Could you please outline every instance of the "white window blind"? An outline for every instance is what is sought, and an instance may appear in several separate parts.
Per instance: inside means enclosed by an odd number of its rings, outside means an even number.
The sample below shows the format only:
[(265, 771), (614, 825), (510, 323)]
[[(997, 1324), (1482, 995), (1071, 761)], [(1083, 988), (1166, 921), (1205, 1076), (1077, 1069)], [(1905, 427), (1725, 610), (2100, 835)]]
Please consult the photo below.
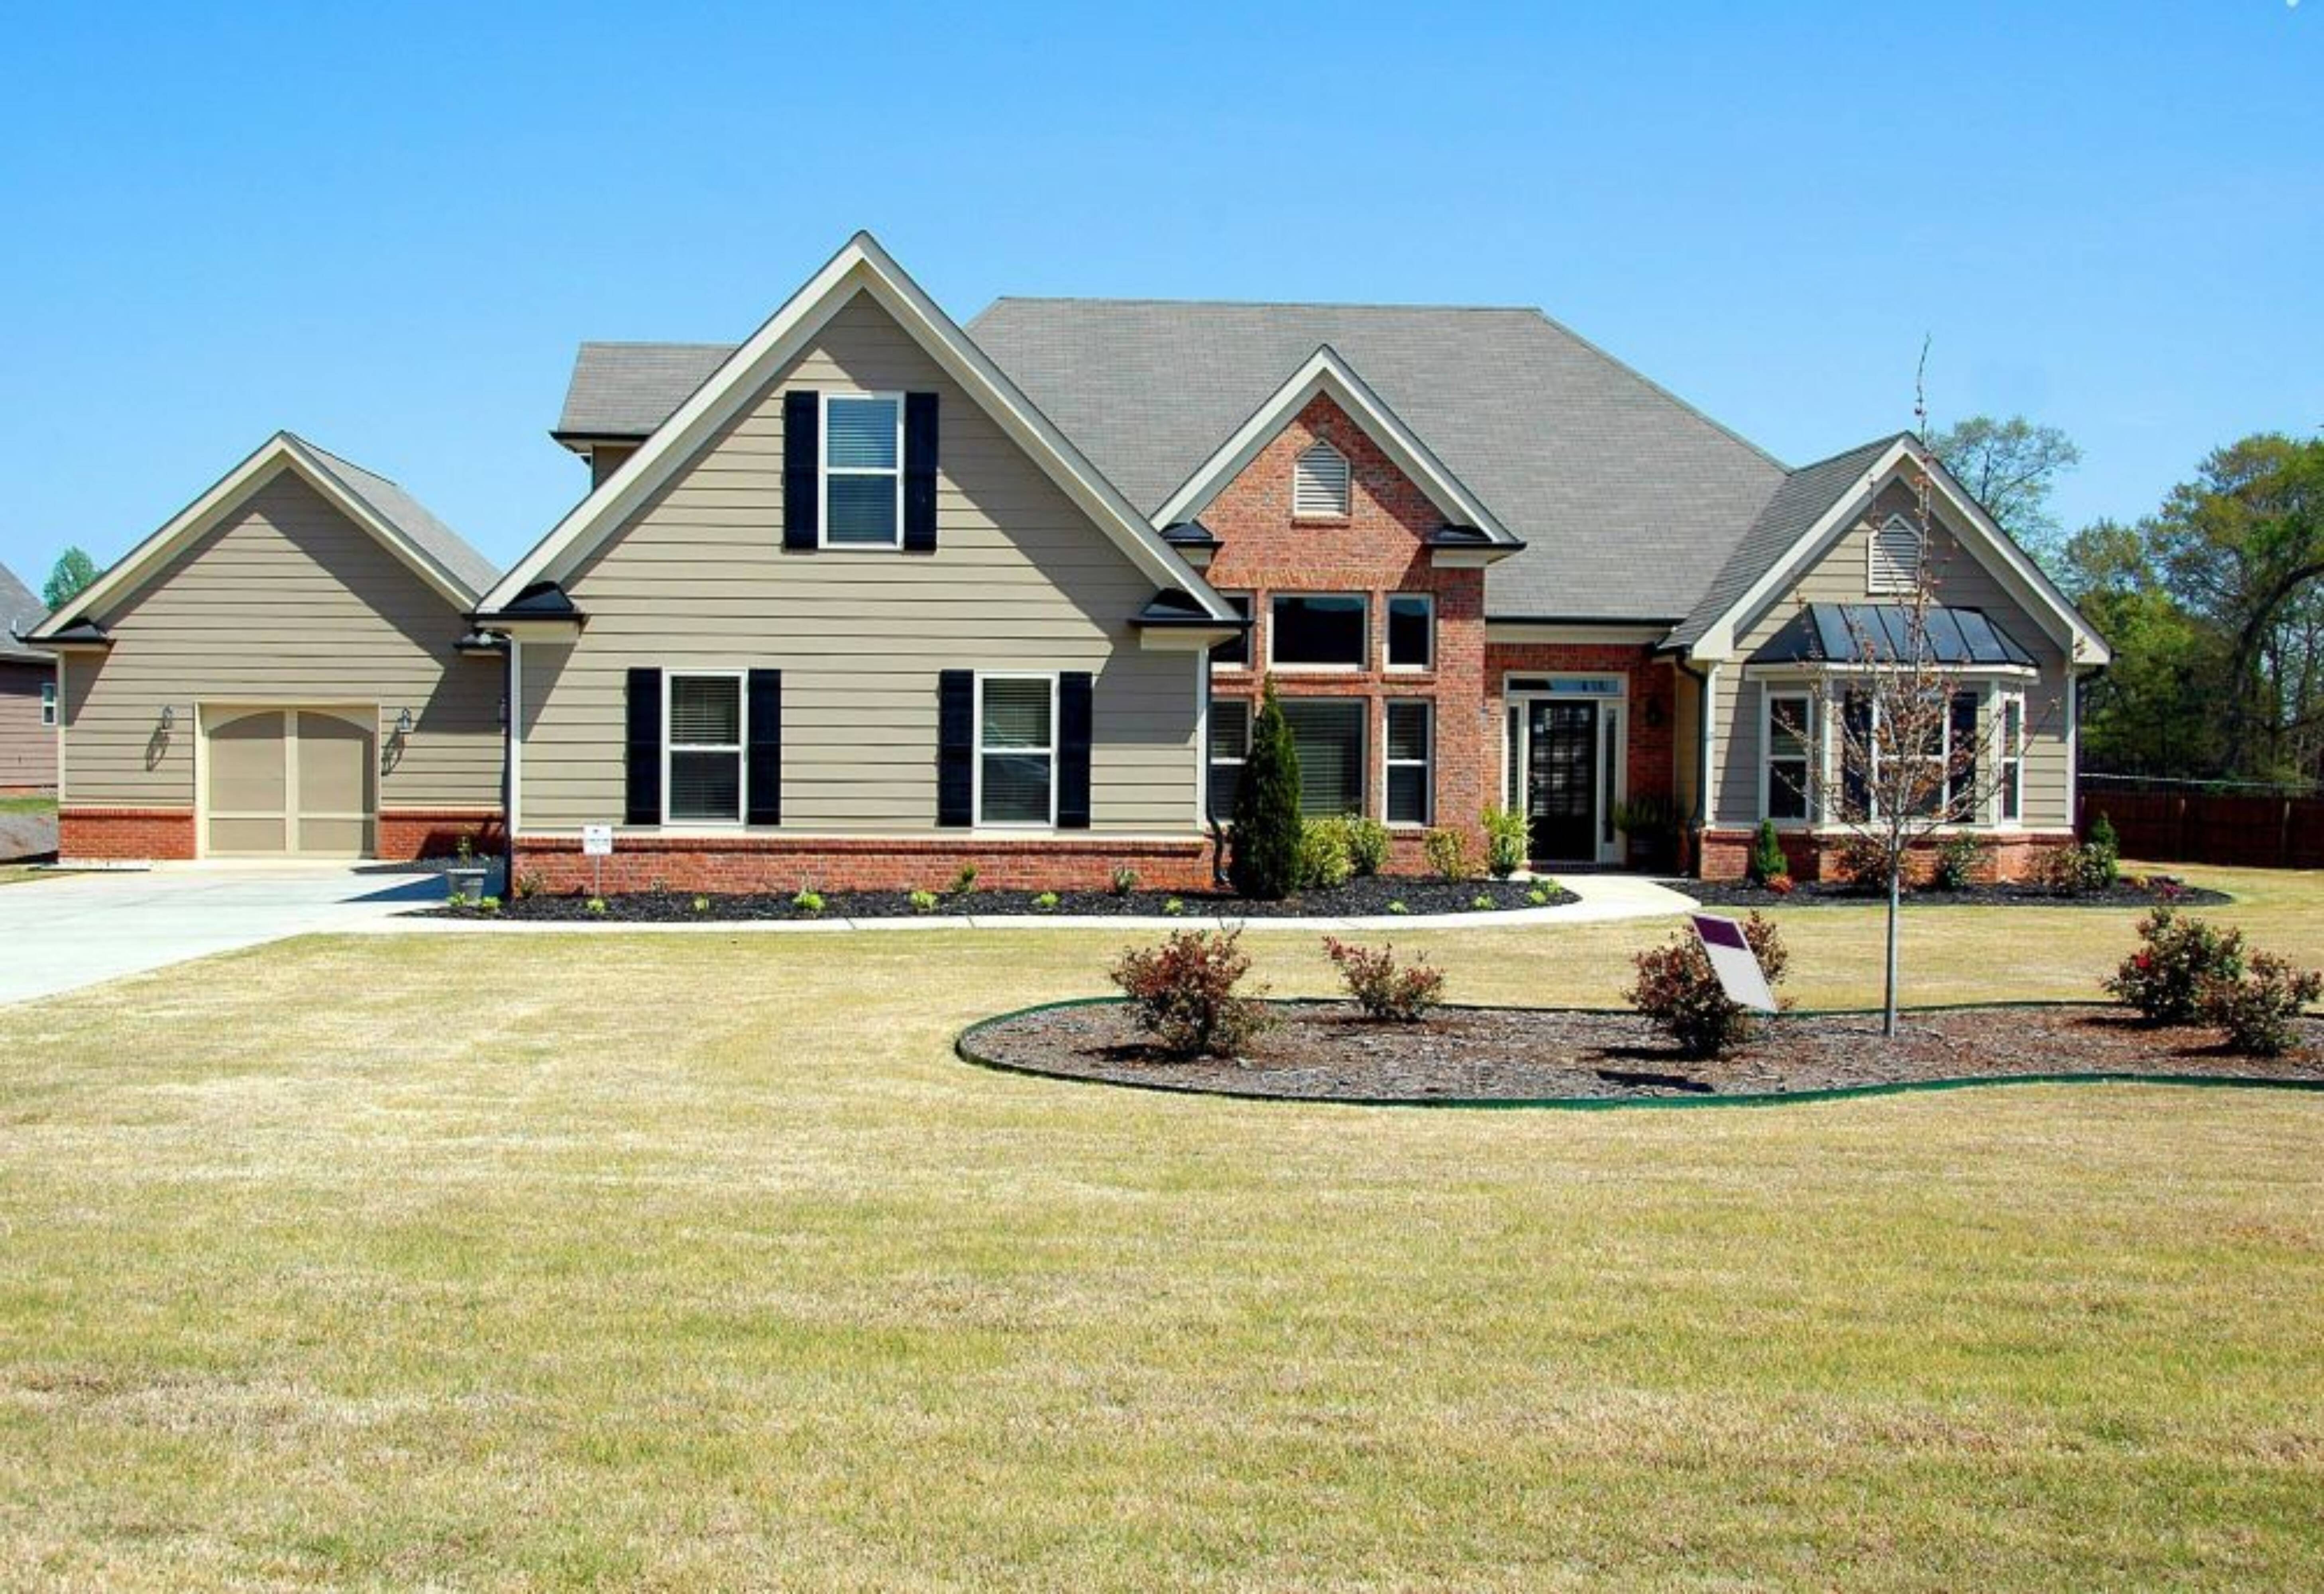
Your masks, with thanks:
[(1342, 517), (1350, 513), (1350, 469), (1348, 460), (1329, 444), (1318, 443), (1298, 455), (1294, 465), (1294, 514), (1298, 517)]
[(1055, 681), (1051, 677), (980, 677), (979, 823), (991, 825), (1047, 825), (1054, 822)]

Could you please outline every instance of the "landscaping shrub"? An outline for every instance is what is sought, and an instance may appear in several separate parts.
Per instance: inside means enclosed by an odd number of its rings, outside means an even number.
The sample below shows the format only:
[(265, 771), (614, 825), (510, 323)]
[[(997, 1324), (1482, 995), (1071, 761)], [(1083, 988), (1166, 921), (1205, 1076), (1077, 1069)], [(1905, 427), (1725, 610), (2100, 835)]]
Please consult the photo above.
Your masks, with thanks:
[(1473, 879), (1479, 871), (1475, 851), (1471, 836), (1466, 831), (1452, 826), (1439, 826), (1427, 831), (1424, 839), (1424, 852), (1432, 870), (1444, 881), (1457, 881)]
[(1267, 1023), (1263, 1004), (1236, 990), (1250, 968), (1250, 959), (1239, 947), (1240, 931), (1176, 931), (1160, 946), (1126, 949), (1110, 972), (1111, 980), (1130, 1000), (1140, 1025), (1167, 1053), (1182, 1057), (1232, 1055)]
[(2292, 1047), (2298, 1037), (2297, 1024), (2304, 1008), (2324, 998), (2324, 974), (2299, 969), (2289, 961), (2262, 951), (2251, 953), (2246, 967), (2233, 976), (2215, 979), (2206, 986), (2200, 1004), (2204, 1018), (2226, 1030), (2230, 1047), (2239, 1054), (2263, 1057), (2276, 1057)]
[(1762, 820), (1757, 826), (1747, 865), (1748, 879), (1764, 885), (1776, 877), (1788, 875), (1789, 868), (1786, 856), (1781, 845), (1776, 827), (1772, 820)]
[(1787, 873), (1779, 872), (1767, 877), (1762, 884), (1772, 894), (1781, 898), (1788, 897), (1796, 889), (1794, 879)]
[(706, 895), (696, 895), (692, 900), (692, 911), (698, 915), (708, 913), (711, 904)]
[(593, 916), (604, 916), (608, 910), (607, 900), (601, 897), (590, 897), (585, 903), (585, 911)]
[(1379, 875), (1388, 861), (1390, 847), (1390, 832), (1385, 824), (1374, 818), (1351, 815), (1337, 822), (1342, 826), (1350, 862), (1356, 877), (1370, 878)]
[(2113, 885), (2118, 877), (2118, 861), (2112, 852), (2092, 843), (2053, 848), (2043, 854), (2035, 871), (2043, 889), (2056, 895), (2072, 897), (2104, 891)]
[(918, 889), (910, 892), (908, 900), (912, 912), (920, 915), (933, 914), (940, 904), (936, 893), (924, 889)]
[(806, 917), (818, 917), (825, 910), (826, 901), (821, 894), (812, 889), (802, 889), (792, 898), (791, 906)]
[(1866, 835), (1851, 835), (1844, 841), (1834, 861), (1838, 877), (1849, 891), (1866, 894), (1886, 894), (1888, 880), (1888, 862), (1886, 851), (1878, 842)]
[(1243, 779), (1235, 806), (1228, 863), (1229, 880), (1239, 896), (1259, 900), (1281, 900), (1297, 887), (1303, 827), (1300, 807), (1298, 757), (1272, 683), (1268, 683), (1252, 728)]
[(1985, 852), (1984, 844), (1978, 837), (1969, 834), (1958, 834), (1944, 841), (1938, 850), (1931, 881), (1939, 889), (1956, 892), (1969, 889), (1977, 883)]
[(1323, 942), (1327, 954), (1339, 970), (1347, 991), (1370, 1019), (1403, 1023), (1416, 1022), (1443, 1000), (1443, 972), (1429, 964), (1424, 954), (1403, 964), (1397, 962), (1391, 943), (1376, 950), (1325, 936)]
[(1127, 865), (1119, 865), (1111, 871), (1111, 889), (1112, 895), (1118, 897), (1128, 897), (1136, 891), (1139, 883), (1139, 875), (1134, 868)]
[(1530, 845), (1529, 823), (1523, 813), (1496, 805), (1484, 808), (1481, 820), (1487, 839), (1487, 864), (1494, 877), (1506, 879), (1523, 868), (1527, 861)]
[(2096, 817), (2084, 839), (2085, 846), (2103, 860), (2104, 885), (2112, 886), (2117, 879), (2120, 845), (2118, 835), (2108, 816), (2102, 809)]
[(978, 889), (978, 869), (973, 863), (963, 865), (946, 889), (950, 895), (964, 897), (974, 895)]
[(1032, 905), (1037, 911), (1047, 913), (1055, 911), (1060, 906), (1061, 900), (1059, 894), (1054, 891), (1044, 891), (1034, 898)]
[(2146, 914), (2135, 926), (2142, 944), (2103, 984), (2106, 990), (2155, 1025), (2192, 1022), (2200, 1013), (2208, 987), (2241, 979), (2246, 966), (2241, 931), (2220, 929), (2201, 919), (2186, 916), (2165, 905)]
[[(1729, 999), (1696, 935), (1683, 931), (1668, 943), (1636, 954), (1637, 979), (1625, 995), (1637, 1010), (1671, 1035), (1688, 1056), (1714, 1059), (1756, 1035), (1756, 1015)], [(1773, 990), (1782, 982), (1789, 957), (1775, 926), (1755, 911), (1743, 925), (1744, 935)]]
[(1303, 827), (1298, 854), (1297, 880), (1299, 889), (1332, 889), (1346, 884), (1353, 871), (1344, 827), (1337, 818), (1308, 822)]

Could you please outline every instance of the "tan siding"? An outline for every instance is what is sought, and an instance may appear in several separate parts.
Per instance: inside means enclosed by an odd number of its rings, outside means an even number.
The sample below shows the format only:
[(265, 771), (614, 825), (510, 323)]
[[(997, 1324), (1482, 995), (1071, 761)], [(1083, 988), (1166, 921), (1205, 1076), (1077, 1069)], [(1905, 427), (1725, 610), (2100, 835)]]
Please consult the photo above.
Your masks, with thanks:
[[(942, 668), (1094, 671), (1097, 677), (1093, 779), (1093, 829), (1119, 834), (1186, 834), (1196, 826), (1196, 656), (1142, 650), (1126, 619), (1153, 595), (1153, 585), (883, 310), (859, 297), (706, 447), (565, 583), (589, 622), (573, 649), (524, 646), (526, 724), (521, 822), (529, 832), (618, 821), (622, 811), (624, 670), (632, 666), (784, 670), (784, 832), (808, 834), (936, 833), (936, 678)], [(782, 553), (782, 391), (801, 386), (940, 394), (939, 549), (932, 556), (877, 549)]]
[(42, 789), (53, 787), (56, 779), (56, 731), (41, 723), (41, 692), (42, 685), (54, 679), (52, 666), (0, 661), (0, 789), (21, 788)]
[[(1941, 521), (1934, 529), (1931, 563), (1939, 603), (1983, 611), (2038, 660), (2039, 680), (2024, 683), (2028, 725), (2024, 825), (2039, 829), (2068, 828), (2070, 757), (2067, 709), (2065, 655), (2055, 640)], [(1791, 619), (1803, 602), (1877, 602), (1868, 592), (1870, 530), (1896, 510), (1911, 513), (1912, 495), (1900, 484), (1891, 484), (1865, 517), (1838, 539), (1822, 557), (1738, 637), (1738, 652), (1746, 658)], [(1735, 665), (1721, 668), (1715, 712), (1722, 738), (1717, 753), (1719, 822), (1730, 825), (1755, 824), (1758, 816), (1759, 709), (1757, 686), (1744, 683)]]
[[(295, 474), (283, 471), (261, 486), (221, 523), (101, 619), (115, 639), (108, 654), (76, 654), (67, 669), (67, 801), (86, 806), (189, 806), (194, 801), (195, 705), (226, 700), (380, 705), (380, 746), (388, 748), (398, 712), (409, 708), (416, 725), (380, 779), (383, 809), (497, 806), (502, 741), (498, 721), (503, 665), (456, 652), (463, 620), (448, 602)], [(175, 711), (172, 728), (160, 728), (164, 705)]]

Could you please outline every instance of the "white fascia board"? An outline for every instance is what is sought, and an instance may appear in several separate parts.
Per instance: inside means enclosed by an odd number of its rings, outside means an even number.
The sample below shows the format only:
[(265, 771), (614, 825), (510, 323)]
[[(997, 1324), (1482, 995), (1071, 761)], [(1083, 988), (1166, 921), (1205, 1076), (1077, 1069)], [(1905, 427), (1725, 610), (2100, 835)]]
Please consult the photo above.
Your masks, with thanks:
[(562, 578), (661, 487), (858, 293), (870, 294), (1158, 587), (1184, 589), (1215, 617), (1233, 623), (1240, 618), (959, 327), (923, 291), (868, 233), (859, 233), (718, 368), (616, 472), (582, 501), (486, 594), (479, 608), (487, 613), (504, 607), (536, 580)]
[(110, 568), (99, 579), (42, 622), (39, 632), (59, 631), (103, 609), (140, 587), (177, 552), (198, 539), (282, 470), (289, 469), (370, 534), (464, 614), (477, 601), (473, 594), (316, 460), (308, 447), (291, 433), (278, 432)]
[(1521, 544), (1332, 347), (1324, 344), (1186, 479), (1152, 519), (1158, 527), (1193, 520), (1306, 404), (1319, 394), (1332, 398), (1453, 523), (1471, 525), (1511, 548)]

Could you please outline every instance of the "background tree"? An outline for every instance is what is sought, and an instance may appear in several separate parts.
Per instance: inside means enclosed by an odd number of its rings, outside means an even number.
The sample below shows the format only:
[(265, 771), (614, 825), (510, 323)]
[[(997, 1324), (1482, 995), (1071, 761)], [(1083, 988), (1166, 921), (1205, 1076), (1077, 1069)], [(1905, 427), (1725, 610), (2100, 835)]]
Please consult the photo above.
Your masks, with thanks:
[(1272, 681), (1268, 681), (1252, 731), (1242, 780), (1235, 806), (1228, 869), (1230, 881), (1239, 895), (1257, 900), (1281, 900), (1296, 887), (1303, 828), (1298, 755)]
[(2080, 463), (2080, 449), (2059, 428), (2035, 424), (2021, 415), (2001, 419), (1981, 415), (1969, 417), (1927, 438), (1928, 447), (2001, 527), (2054, 576), (2064, 548), (2062, 530), (2049, 508), (2050, 496), (2058, 476)]
[(98, 579), (101, 572), (88, 554), (77, 545), (67, 548), (56, 561), (42, 587), (43, 600), (52, 613), (75, 597)]

